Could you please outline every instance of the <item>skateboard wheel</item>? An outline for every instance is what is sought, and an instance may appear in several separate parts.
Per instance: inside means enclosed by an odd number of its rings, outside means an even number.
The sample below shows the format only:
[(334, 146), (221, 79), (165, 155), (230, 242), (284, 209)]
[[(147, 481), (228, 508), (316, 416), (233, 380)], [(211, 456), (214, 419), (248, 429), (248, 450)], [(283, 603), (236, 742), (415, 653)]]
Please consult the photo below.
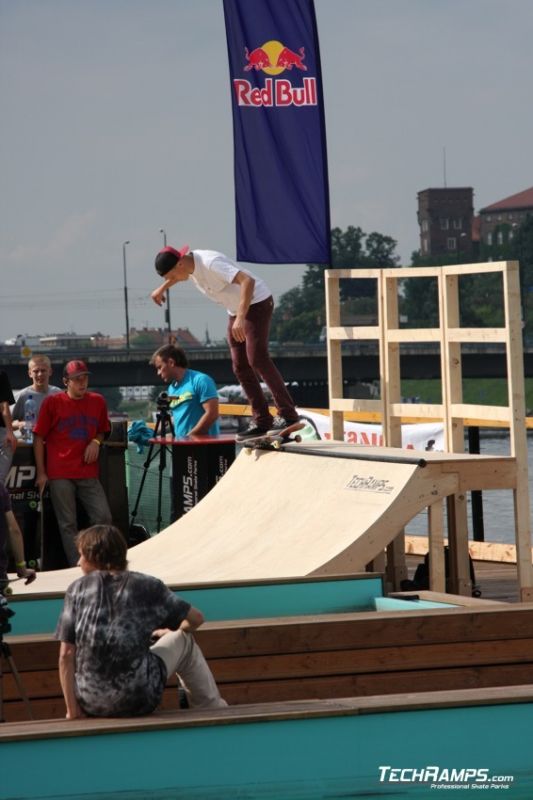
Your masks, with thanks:
[(12, 587), (8, 586), (4, 589), (4, 595), (9, 596), (13, 594), (13, 590)]
[(281, 448), (281, 443), (277, 440), (272, 443), (272, 447), (277, 450), (280, 450)]
[(250, 447), (246, 447), (244, 448), (247, 455), (250, 456), (252, 452), (252, 449)]
[(300, 435), (296, 435), (295, 437), (294, 435), (293, 441), (297, 442), (295, 443), (300, 443), (302, 441), (302, 437)]

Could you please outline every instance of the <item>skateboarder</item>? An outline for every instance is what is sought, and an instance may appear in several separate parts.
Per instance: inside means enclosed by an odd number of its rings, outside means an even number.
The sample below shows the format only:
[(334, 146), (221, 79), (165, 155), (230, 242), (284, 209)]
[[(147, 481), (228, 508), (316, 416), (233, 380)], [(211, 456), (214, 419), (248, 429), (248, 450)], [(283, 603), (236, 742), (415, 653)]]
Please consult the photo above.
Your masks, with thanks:
[[(191, 279), (198, 290), (205, 294), (213, 301), (225, 307), (229, 315), (227, 335), (231, 353), (233, 370), (251, 405), (253, 418), (247, 430), (236, 437), (240, 442), (271, 432), (275, 433), (298, 420), (298, 413), (281, 375), (274, 364), (269, 353), (268, 344), (269, 331), (274, 305), (271, 291), (263, 280), (245, 269), (241, 268), (225, 255), (217, 251), (201, 250), (189, 251), (188, 246), (177, 250), (171, 247), (165, 247), (156, 255), (155, 266), (157, 273), (164, 277), (164, 283), (151, 293), (151, 298), (160, 306), (168, 289), (175, 284)], [(262, 391), (258, 375), (266, 384), (271, 392), (278, 414), (273, 420), (270, 413), (268, 403)]]

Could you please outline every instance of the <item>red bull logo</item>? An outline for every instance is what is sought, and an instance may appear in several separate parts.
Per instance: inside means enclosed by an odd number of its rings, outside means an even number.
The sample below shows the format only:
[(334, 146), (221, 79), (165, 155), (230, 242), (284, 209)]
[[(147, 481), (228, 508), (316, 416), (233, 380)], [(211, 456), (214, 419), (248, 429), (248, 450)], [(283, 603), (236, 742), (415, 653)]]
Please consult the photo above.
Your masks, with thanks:
[[(306, 106), (317, 105), (317, 94), (316, 77), (304, 77), (302, 86), (293, 86), (290, 80), (267, 77), (263, 88), (255, 87), (246, 79), (234, 79), (233, 83), (238, 105), (251, 107), (274, 106), (282, 107), (293, 106)], [(298, 70), (302, 72), (307, 72), (307, 67), (305, 63), (305, 47), (300, 47), (298, 51), (292, 50), (279, 41), (271, 40), (256, 48), (251, 51), (246, 47), (244, 51), (245, 61), (243, 68), (244, 72), (261, 71), (270, 76), (277, 76), (286, 71)]]

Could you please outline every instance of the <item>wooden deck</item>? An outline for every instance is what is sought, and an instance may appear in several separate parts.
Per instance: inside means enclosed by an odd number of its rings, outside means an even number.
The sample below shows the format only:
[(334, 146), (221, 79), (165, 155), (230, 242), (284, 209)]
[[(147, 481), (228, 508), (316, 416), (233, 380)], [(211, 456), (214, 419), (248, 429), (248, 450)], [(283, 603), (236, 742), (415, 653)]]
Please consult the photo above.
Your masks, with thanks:
[[(482, 598), (504, 602), (519, 602), (519, 593), (516, 564), (484, 561), (474, 561), (476, 581), (482, 592)], [(410, 577), (412, 578), (417, 566), (423, 559), (419, 556), (409, 555), (406, 560)]]

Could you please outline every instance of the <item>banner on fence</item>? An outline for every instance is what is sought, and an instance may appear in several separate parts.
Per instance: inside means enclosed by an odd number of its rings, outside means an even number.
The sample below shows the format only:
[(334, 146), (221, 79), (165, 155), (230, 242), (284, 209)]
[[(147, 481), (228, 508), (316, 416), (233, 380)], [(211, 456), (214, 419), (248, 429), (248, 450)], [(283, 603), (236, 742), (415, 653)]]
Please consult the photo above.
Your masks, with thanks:
[[(402, 424), (402, 448), (430, 451), (444, 451), (444, 429), (442, 423)], [(356, 444), (376, 447), (383, 446), (382, 426), (377, 424), (368, 424), (348, 421), (344, 421), (344, 437), (345, 441)], [(298, 409), (301, 415), (311, 419), (323, 439), (331, 439), (329, 416), (303, 409)]]

